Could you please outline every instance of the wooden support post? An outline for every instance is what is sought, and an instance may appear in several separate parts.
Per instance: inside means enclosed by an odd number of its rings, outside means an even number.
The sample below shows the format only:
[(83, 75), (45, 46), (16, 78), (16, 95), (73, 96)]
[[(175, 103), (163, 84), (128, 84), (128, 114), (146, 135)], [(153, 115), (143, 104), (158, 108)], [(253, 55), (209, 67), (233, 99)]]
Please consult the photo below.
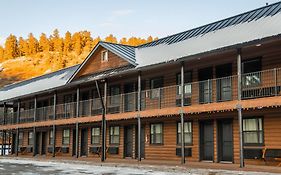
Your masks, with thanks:
[(102, 150), (101, 161), (104, 162), (106, 158), (106, 121), (105, 117), (106, 113), (106, 94), (107, 88), (107, 84), (105, 81), (104, 90), (105, 90), (104, 93), (104, 100), (103, 100), (101, 95), (99, 86), (98, 81), (95, 81), (96, 85), (97, 92), (100, 99), (101, 104), (102, 108)]
[[(37, 149), (36, 144), (36, 138), (37, 140), (36, 135), (36, 127), (33, 127), (33, 156), (36, 156)], [(35, 95), (34, 102), (34, 122), (36, 122), (37, 108), (37, 98)]]
[[(1, 155), (4, 156), (4, 131), (3, 129), (1, 135), (2, 133), (1, 137), (2, 135), (2, 139), (1, 142), (2, 140), (1, 147)], [(5, 121), (6, 116), (5, 118), (6, 113), (5, 115), (6, 111), (6, 103), (3, 104), (4, 108), (3, 106), (4, 110), (3, 119), (3, 124), (7, 123)]]
[(79, 124), (77, 121), (75, 126), (76, 128), (75, 132), (76, 136), (75, 140), (76, 138), (75, 143), (76, 149), (75, 152), (76, 150), (75, 155), (76, 153), (75, 157), (78, 158), (79, 156)]
[(36, 127), (33, 127), (33, 156), (36, 156), (37, 151), (38, 147), (37, 149), (36, 145), (37, 140), (36, 135)]
[(242, 80), (241, 57), (241, 49), (238, 49), (237, 52), (237, 72), (238, 86), (237, 84), (238, 90), (238, 102), (237, 107), (238, 113), (239, 131), (239, 141), (240, 159), (240, 168), (242, 168), (244, 167), (244, 163), (243, 142), (243, 130), (242, 113), (242, 105), (241, 107), (240, 102), (242, 98)]
[(16, 131), (15, 146), (15, 152), (16, 156), (18, 156), (18, 152), (19, 138), (19, 128), (17, 128)]
[(183, 111), (184, 103), (184, 82), (185, 84), (184, 79), (184, 64), (182, 61), (181, 68), (181, 108), (182, 108), (180, 113), (181, 119), (181, 139), (180, 137), (181, 141), (181, 164), (184, 164), (185, 162), (185, 149), (184, 132), (184, 115)]
[(4, 154), (4, 149), (3, 151), (4, 145), (4, 130), (2, 130), (1, 135), (2, 139), (1, 137), (1, 156), (5, 155)]
[[(52, 156), (55, 157), (56, 153), (56, 127), (57, 126), (53, 125), (53, 151)], [(56, 120), (56, 110), (57, 96), (56, 91), (54, 94), (53, 109), (53, 120)]]
[(12, 150), (11, 152), (12, 148), (11, 142), (11, 138), (12, 134), (10, 129), (9, 131), (8, 140), (9, 150), (10, 150), (8, 154), (11, 154)]
[(81, 111), (79, 111), (80, 101), (80, 89), (81, 88), (77, 87), (76, 94), (76, 117), (78, 118), (80, 114), (79, 112)]
[(138, 121), (137, 119), (138, 123), (138, 146), (137, 144), (138, 148), (138, 161), (141, 161), (141, 121), (140, 116), (141, 118), (140, 114), (141, 108), (141, 72), (139, 72), (138, 79), (138, 104), (137, 102), (138, 106)]
[[(76, 149), (76, 153), (74, 154), (76, 154), (76, 158), (80, 157), (79, 156), (79, 124), (80, 123), (76, 122), (76, 134), (75, 132), (76, 136), (76, 140), (75, 142), (76, 146), (75, 144)], [(80, 103), (80, 89), (81, 88), (77, 87), (76, 94), (77, 95), (76, 100), (76, 117), (78, 118), (80, 114), (79, 111), (80, 113), (79, 109)]]

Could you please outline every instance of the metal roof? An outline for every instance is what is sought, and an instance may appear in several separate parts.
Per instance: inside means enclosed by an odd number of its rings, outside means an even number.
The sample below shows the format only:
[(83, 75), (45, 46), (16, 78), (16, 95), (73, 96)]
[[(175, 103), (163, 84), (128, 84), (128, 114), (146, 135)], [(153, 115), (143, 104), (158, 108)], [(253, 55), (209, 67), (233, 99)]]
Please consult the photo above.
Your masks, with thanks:
[(281, 11), (281, 2), (278, 2), (273, 4), (266, 6), (250, 11), (231, 17), (215, 22), (205, 25), (189, 30), (179, 33), (150, 42), (139, 46), (138, 48), (150, 47), (165, 43), (167, 44), (171, 44), (175, 43), (194, 37), (201, 35), (221, 29), (235, 25), (252, 21), (269, 16), (273, 16)]
[(101, 41), (99, 44), (100, 45), (114, 53), (119, 56), (125, 59), (132, 64), (135, 65), (135, 47), (133, 46), (118, 44), (110, 43)]
[(112, 69), (107, 70), (100, 72), (94, 73), (90, 75), (85, 76), (71, 82), (70, 84), (78, 84), (92, 81), (97, 80), (104, 78), (109, 78), (107, 77), (122, 73), (123, 72), (130, 70), (134, 70), (135, 66), (133, 65), (126, 65), (128, 66), (119, 67)]
[(281, 39), (281, 2), (270, 5), (229, 18), (185, 32), (161, 39), (157, 41), (136, 48), (136, 61), (138, 65), (137, 68), (170, 62), (173, 61), (177, 61), (180, 59), (188, 60), (188, 59), (197, 55), (217, 50), (220, 50), (232, 47), (240, 47), (248, 43), (259, 42), (273, 38), (277, 39)]
[(37, 77), (23, 81), (5, 86), (4, 87), (0, 89), (0, 101), (2, 101), (15, 98), (26, 95), (36, 93), (50, 89), (59, 87), (65, 85), (69, 79), (77, 69), (79, 65), (77, 65), (67, 68), (51, 73), (47, 74)]

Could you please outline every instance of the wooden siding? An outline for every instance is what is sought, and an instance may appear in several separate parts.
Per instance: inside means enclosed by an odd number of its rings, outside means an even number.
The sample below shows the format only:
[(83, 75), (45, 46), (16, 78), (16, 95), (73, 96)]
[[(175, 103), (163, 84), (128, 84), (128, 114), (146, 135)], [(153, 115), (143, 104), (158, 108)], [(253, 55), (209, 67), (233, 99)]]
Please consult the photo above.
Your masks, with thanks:
[(85, 65), (81, 71), (76, 75), (76, 78), (87, 75), (97, 72), (99, 72), (114, 68), (121, 67), (129, 64), (130, 63), (113, 53), (109, 51), (108, 52), (108, 61), (106, 62), (102, 62), (101, 59), (101, 55), (102, 51), (106, 51), (107, 50), (101, 47), (100, 47), (89, 60)]

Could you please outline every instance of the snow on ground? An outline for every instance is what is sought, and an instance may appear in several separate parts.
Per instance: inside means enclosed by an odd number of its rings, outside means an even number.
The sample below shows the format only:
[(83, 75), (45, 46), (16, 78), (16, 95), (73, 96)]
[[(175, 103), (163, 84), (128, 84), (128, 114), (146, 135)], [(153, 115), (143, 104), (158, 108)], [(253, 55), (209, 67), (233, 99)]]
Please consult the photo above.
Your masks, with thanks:
[(15, 175), (19, 174), (24, 175), (38, 175), (36, 174), (49, 175), (54, 174), (64, 175), (68, 174), (83, 175), (91, 174), (96, 175), (156, 175), (207, 175), (222, 175), (220, 174), (235, 175), (239, 174), (242, 175), (246, 174), (253, 175), (274, 175), (270, 173), (248, 172), (233, 171), (221, 170), (195, 169), (182, 168), (175, 166), (164, 166), (142, 165), (132, 164), (128, 165), (122, 164), (112, 164), (108, 163), (104, 164), (100, 164), (88, 161), (89, 162), (81, 161), (71, 161), (45, 160), (39, 160), (19, 158), (0, 158), (0, 175)]

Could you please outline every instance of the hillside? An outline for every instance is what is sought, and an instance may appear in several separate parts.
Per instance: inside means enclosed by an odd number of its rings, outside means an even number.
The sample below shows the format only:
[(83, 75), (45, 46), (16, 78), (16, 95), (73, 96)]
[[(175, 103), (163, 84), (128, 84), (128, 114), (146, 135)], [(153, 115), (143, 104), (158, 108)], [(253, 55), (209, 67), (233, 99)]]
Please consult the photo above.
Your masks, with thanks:
[(35, 38), (31, 32), (27, 39), (20, 37), (18, 38), (11, 34), (6, 40), (4, 47), (0, 46), (0, 87), (8, 84), (27, 79), (62, 69), (82, 62), (99, 41), (105, 41), (115, 43), (125, 44), (134, 46), (150, 42), (157, 39), (150, 36), (146, 39), (134, 37), (127, 38), (123, 38), (119, 40), (111, 34), (103, 39), (99, 37), (92, 38), (90, 32), (86, 31), (77, 32), (72, 35), (69, 31), (65, 33), (64, 37), (61, 37), (58, 30), (56, 29), (51, 36), (47, 37), (43, 32), (39, 39)]

